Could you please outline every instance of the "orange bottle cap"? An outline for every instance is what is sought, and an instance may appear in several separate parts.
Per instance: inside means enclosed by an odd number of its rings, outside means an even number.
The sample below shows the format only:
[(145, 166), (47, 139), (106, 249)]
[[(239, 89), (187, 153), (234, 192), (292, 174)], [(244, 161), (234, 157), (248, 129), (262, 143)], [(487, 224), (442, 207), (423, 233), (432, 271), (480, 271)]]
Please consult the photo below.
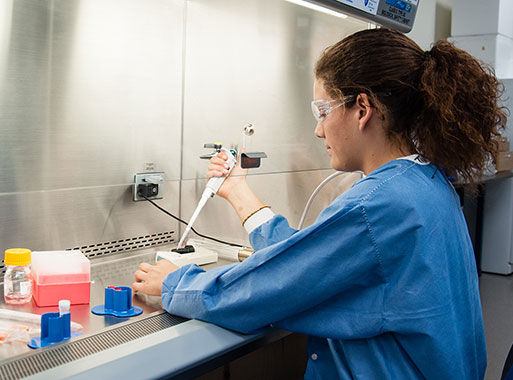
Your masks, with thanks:
[(18, 266), (23, 266), (31, 264), (31, 250), (23, 248), (14, 248), (5, 250), (4, 261), (5, 265)]

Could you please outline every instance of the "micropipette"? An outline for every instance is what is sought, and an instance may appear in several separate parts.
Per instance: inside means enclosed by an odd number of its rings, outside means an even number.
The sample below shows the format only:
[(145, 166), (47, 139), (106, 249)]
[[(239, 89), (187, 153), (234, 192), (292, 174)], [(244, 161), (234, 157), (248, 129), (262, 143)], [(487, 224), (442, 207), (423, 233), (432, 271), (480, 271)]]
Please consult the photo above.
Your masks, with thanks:
[(219, 148), (219, 152), (223, 151), (228, 155), (227, 164), (229, 165), (227, 174), (221, 177), (214, 177), (209, 180), (197, 206), (178, 244), (177, 249), (183, 248), (184, 246), (185, 239), (191, 229), (193, 224), (197, 218), (200, 212), (208, 200), (210, 198), (214, 196), (224, 181), (229, 175), (236, 163), (236, 158), (232, 152), (225, 148)]

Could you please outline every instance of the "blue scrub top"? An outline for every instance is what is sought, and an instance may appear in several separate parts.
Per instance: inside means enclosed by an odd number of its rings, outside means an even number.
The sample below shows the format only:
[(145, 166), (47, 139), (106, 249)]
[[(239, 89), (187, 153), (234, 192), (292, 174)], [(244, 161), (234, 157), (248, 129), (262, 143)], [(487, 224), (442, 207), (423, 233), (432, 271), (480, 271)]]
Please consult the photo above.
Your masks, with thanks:
[(167, 276), (162, 288), (162, 305), (168, 312), (185, 317), (199, 319), (245, 333), (270, 325), (309, 335), (309, 357), (305, 379), (483, 379), (486, 366), (486, 348), (475, 260), (472, 246), (457, 194), (436, 166), (399, 159), (383, 165), (355, 184), (322, 212), (314, 224), (300, 231), (290, 228), (284, 217), (277, 215), (250, 233), (250, 239), (256, 252), (243, 262), (216, 268), (207, 272), (195, 265), (185, 266)]

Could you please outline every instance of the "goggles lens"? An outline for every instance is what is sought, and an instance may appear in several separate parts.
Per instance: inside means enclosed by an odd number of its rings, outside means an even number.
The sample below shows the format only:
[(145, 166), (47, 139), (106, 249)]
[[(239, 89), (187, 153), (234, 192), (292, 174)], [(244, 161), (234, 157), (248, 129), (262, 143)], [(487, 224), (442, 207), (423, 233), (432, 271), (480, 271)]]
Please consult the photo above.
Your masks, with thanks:
[(326, 100), (324, 99), (311, 101), (311, 105), (312, 111), (314, 117), (318, 123), (322, 122), (327, 117), (330, 112), (339, 107), (349, 102), (353, 99), (353, 96), (344, 96), (342, 103), (337, 100)]

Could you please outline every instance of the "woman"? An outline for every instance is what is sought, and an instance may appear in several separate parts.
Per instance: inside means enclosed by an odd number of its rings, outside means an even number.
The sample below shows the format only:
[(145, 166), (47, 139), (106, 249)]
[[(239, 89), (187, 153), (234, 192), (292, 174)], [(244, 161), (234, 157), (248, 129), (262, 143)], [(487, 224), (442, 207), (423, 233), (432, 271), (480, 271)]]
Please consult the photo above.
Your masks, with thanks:
[[(218, 193), (232, 204), (249, 233), (255, 254), (242, 263), (222, 267), (206, 272), (196, 266), (177, 268), (167, 261), (153, 266), (143, 263), (135, 275), (134, 290), (150, 294), (162, 294), (163, 307), (174, 314), (200, 319), (242, 332), (248, 332), (269, 325), (309, 335), (309, 357), (305, 379), (453, 379), (483, 379), (486, 366), (485, 341), (474, 254), (457, 195), (444, 172), (456, 173), (471, 183), (496, 151), (496, 136), (505, 123), (504, 111), (496, 105), (500, 94), (497, 80), (485, 71), (473, 57), (441, 40), (427, 53), (402, 33), (386, 29), (372, 29), (353, 34), (326, 50), (316, 65), (312, 109), (318, 123), (314, 134), (323, 139), (334, 170), (363, 171), (366, 176), (324, 210), (314, 224), (300, 231), (292, 229), (281, 215), (276, 215), (255, 196), (242, 176), (229, 176)], [(211, 159), (207, 177), (226, 175), (225, 155)]]

